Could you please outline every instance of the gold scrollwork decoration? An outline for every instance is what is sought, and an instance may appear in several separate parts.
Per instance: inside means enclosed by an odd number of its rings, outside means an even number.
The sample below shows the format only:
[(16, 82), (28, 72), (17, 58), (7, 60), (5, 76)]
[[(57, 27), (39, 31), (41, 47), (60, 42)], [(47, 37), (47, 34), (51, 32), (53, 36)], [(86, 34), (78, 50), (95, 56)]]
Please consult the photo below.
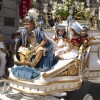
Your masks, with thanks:
[(93, 36), (91, 36), (90, 35), (89, 40), (100, 40), (100, 38), (97, 38)]
[(78, 75), (78, 73), (79, 67), (74, 65), (69, 68), (65, 70), (61, 73), (60, 73), (53, 77), (55, 77), (68, 76), (70, 76)]
[(82, 70), (85, 70), (83, 69), (88, 68), (88, 62), (85, 58), (83, 61)]
[(68, 69), (68, 76), (73, 76), (78, 74), (78, 69), (80, 68), (76, 66), (72, 66), (72, 67)]
[(64, 70), (64, 71), (60, 73), (53, 77), (59, 77), (64, 76), (68, 76), (68, 69)]

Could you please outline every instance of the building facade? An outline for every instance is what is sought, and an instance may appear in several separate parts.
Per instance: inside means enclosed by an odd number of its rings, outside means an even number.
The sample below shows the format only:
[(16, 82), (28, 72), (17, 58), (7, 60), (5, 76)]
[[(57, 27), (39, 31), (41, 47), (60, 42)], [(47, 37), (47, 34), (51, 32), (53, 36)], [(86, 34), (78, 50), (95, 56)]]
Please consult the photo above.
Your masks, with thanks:
[[(3, 34), (8, 35), (14, 33), (12, 32), (16, 32), (19, 26), (19, 4), (21, 0), (0, 0), (0, 34)], [(44, 4), (46, 3), (50, 4), (49, 5), (48, 7), (51, 9), (52, 4), (50, 3), (54, 3), (52, 2), (57, 1), (61, 2), (63, 0), (30, 0), (30, 7), (33, 8), (39, 8), (40, 13), (42, 11), (43, 11)], [(99, 9), (99, 16), (98, 14), (99, 18), (98, 22), (100, 23), (100, 7), (98, 7)], [(98, 4), (100, 2), (99, 0)], [(42, 7), (41, 5), (42, 3)], [(50, 5), (51, 4), (51, 7)]]
[(14, 32), (16, 32), (17, 28), (18, 30), (19, 24), (19, 0), (1, 0), (1, 4), (0, 15), (0, 34), (8, 35)]

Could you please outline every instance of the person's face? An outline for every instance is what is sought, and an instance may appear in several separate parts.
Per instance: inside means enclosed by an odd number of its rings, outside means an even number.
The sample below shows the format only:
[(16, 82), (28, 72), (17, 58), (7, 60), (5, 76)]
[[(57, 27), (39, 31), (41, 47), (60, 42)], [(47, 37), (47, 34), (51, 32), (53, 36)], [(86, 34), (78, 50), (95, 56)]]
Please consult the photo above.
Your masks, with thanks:
[(33, 29), (34, 25), (30, 22), (25, 22), (23, 23), (25, 28), (27, 31), (31, 31)]
[(87, 33), (85, 29), (81, 32), (81, 36), (85, 36)]
[(58, 33), (61, 37), (64, 33), (64, 30), (63, 29), (59, 29), (58, 32)]

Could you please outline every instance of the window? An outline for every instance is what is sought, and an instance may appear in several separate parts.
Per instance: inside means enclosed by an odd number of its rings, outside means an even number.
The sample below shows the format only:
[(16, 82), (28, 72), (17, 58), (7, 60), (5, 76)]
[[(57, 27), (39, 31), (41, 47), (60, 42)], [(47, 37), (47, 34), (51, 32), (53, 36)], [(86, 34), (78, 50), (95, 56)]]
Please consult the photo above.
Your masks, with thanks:
[(15, 19), (13, 18), (4, 18), (4, 25), (7, 26), (15, 26)]
[(2, 7), (2, 0), (0, 0), (0, 11)]

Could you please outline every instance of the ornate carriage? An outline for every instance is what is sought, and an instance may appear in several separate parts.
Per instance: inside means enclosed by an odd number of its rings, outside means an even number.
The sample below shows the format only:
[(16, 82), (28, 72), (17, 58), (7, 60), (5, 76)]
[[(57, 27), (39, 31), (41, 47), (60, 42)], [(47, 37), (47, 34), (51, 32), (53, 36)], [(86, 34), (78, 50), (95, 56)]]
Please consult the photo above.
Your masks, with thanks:
[[(85, 50), (82, 49), (84, 49), (82, 45), (79, 50), (79, 54), (77, 58), (73, 59), (65, 60), (59, 60), (57, 64), (53, 66), (51, 70), (45, 72), (41, 72), (40, 76), (37, 77), (31, 80), (25, 80), (19, 79), (13, 76), (13, 75), (10, 68), (9, 70), (9, 74), (10, 73), (8, 78), (0, 80), (1, 83), (5, 82), (4, 83), (3, 87), (2, 85), (2, 90), (0, 94), (0, 99), (3, 100), (12, 100), (12, 98), (18, 98), (13, 100), (60, 100), (56, 97), (62, 97), (67, 95), (66, 92), (68, 91), (72, 91), (80, 88), (84, 80), (88, 80), (94, 82), (100, 83), (99, 76), (100, 78), (100, 38), (98, 38), (93, 36), (89, 38), (92, 40), (92, 45), (90, 46)], [(89, 95), (88, 94), (88, 98), (84, 100), (89, 100), (87, 99), (89, 98), (93, 98)]]

